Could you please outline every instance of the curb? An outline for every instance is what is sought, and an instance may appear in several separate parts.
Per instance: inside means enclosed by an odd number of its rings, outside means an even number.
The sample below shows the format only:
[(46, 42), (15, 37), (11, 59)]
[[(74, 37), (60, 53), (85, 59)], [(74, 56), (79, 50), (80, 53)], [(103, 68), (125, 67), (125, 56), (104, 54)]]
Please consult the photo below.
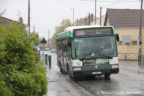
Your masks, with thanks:
[(94, 95), (79, 85), (75, 82), (71, 80), (72, 81), (67, 81), (75, 88), (76, 88), (81, 95), (82, 96), (96, 96)]

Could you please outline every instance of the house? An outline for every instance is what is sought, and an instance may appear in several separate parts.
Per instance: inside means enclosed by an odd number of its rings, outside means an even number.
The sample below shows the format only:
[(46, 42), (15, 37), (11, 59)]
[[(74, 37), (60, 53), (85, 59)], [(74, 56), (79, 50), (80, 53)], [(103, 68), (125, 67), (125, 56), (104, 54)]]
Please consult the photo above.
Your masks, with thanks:
[[(101, 20), (100, 22), (100, 17), (97, 17), (96, 21), (96, 25), (101, 25), (103, 26), (104, 24), (105, 19), (105, 15), (103, 15), (102, 17), (101, 15)], [(92, 21), (90, 25), (95, 25), (95, 19), (93, 22)], [(101, 24), (100, 23), (101, 21)]]
[[(118, 43), (118, 47), (119, 59), (130, 60), (137, 60), (138, 56), (138, 40), (139, 32), (140, 16), (140, 10), (136, 9), (107, 9), (106, 15), (105, 18), (104, 25), (107, 26), (111, 25), (114, 26), (116, 33), (118, 33), (120, 37), (120, 41)], [(142, 53), (144, 56), (144, 44), (142, 43)], [(143, 28), (142, 30), (144, 31), (144, 22), (143, 22), (142, 26)], [(142, 21), (144, 21), (144, 11), (143, 12), (143, 16)], [(143, 42), (144, 42), (144, 39), (142, 38), (142, 42)], [(142, 36), (143, 38), (144, 36), (144, 34), (142, 34)]]
[(88, 16), (78, 19), (75, 21), (75, 25), (77, 26), (90, 25), (91, 25), (91, 24), (94, 20), (94, 15), (89, 13)]
[[(83, 18), (77, 19), (77, 21), (75, 23), (76, 26), (83, 26), (83, 25), (95, 25), (95, 18), (92, 15), (91, 18), (90, 18), (91, 20), (89, 20), (89, 18), (88, 17), (83, 17)], [(101, 16), (101, 25), (104, 25), (105, 15)], [(96, 19), (96, 25), (100, 25), (100, 17), (97, 17), (97, 19)], [(89, 22), (90, 21), (90, 22)]]
[(23, 18), (21, 16), (18, 21), (15, 21), (4, 17), (0, 16), (0, 24), (5, 25), (10, 24), (8, 23), (19, 24), (23, 24)]

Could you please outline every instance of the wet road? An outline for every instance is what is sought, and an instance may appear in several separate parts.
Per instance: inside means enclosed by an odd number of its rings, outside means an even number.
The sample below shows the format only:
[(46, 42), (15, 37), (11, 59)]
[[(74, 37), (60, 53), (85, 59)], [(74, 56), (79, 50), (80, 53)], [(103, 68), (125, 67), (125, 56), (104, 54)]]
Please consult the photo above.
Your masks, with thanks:
[[(91, 93), (96, 96), (144, 96), (144, 75), (143, 73), (139, 73), (134, 70), (130, 70), (133, 68), (136, 69), (136, 64), (132, 64), (135, 66), (132, 66), (129, 64), (126, 63), (132, 63), (133, 62), (127, 62), (121, 61), (120, 64), (120, 70), (119, 74), (115, 74), (111, 75), (111, 79), (109, 80), (105, 80), (103, 76), (98, 77), (91, 79), (86, 78), (82, 80), (76, 81), (74, 81), (65, 74), (60, 73), (59, 69), (54, 67), (58, 67), (56, 65), (56, 55), (52, 54), (51, 54), (53, 59), (52, 62), (52, 68), (55, 68), (56, 73), (58, 76), (62, 76), (59, 78), (64, 78), (62, 79), (66, 81), (62, 83), (65, 85), (65, 84), (71, 84), (68, 86), (72, 86), (75, 84), (73, 83), (80, 85), (78, 86), (82, 87)], [(80, 96), (78, 95), (68, 95), (67, 93), (67, 96)], [(58, 79), (56, 80), (59, 80), (56, 75), (54, 77)], [(129, 69), (127, 68), (126, 67), (130, 66)], [(125, 63), (127, 64), (125, 66), (124, 63)], [(72, 87), (70, 88), (74, 88), (76, 87)], [(58, 95), (54, 95), (52, 96), (56, 96)], [(59, 95), (57, 96), (61, 96), (63, 95)], [(68, 91), (67, 89), (66, 91)], [(49, 96), (51, 96), (50, 94)], [(83, 96), (82, 94), (81, 96)]]
[(81, 86), (82, 86), (88, 90), (89, 91), (96, 96), (144, 96), (144, 74), (139, 74), (131, 72), (121, 69), (119, 74), (116, 74), (112, 75), (110, 80), (105, 80), (103, 76), (93, 79), (95, 80), (87, 80), (77, 81), (77, 83)]

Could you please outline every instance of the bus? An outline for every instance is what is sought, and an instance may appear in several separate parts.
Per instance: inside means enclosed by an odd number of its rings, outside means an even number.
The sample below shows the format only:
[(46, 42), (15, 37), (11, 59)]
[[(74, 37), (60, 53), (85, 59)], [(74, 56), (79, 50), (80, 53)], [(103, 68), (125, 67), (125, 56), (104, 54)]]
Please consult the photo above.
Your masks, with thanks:
[(63, 33), (56, 34), (56, 38), (57, 54), (57, 64), (61, 72), (69, 73), (67, 74), (74, 79), (83, 76), (87, 76), (104, 75), (105, 79), (111, 78), (110, 77), (110, 75), (113, 74), (119, 73), (118, 55), (117, 48), (117, 42), (115, 41), (119, 41), (119, 35), (115, 33), (115, 31), (113, 27), (111, 26), (101, 26), (92, 25), (88, 26), (75, 26), (66, 28)]

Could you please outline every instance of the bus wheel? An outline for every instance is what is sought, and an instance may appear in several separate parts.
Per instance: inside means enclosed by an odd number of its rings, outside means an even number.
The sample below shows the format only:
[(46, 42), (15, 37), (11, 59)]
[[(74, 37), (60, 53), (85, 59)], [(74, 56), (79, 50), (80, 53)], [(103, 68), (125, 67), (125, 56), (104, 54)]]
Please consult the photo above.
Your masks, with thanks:
[(110, 74), (105, 74), (105, 80), (110, 80)]
[(64, 72), (61, 65), (60, 60), (58, 63), (59, 68), (61, 73), (65, 73)]
[(69, 65), (67, 63), (67, 74), (70, 74)]
[(72, 78), (70, 71), (68, 64), (67, 65), (67, 73), (70, 78)]
[(60, 66), (60, 72), (63, 73), (65, 72), (63, 70)]
[(60, 69), (60, 72), (63, 73), (63, 71), (64, 70)]

